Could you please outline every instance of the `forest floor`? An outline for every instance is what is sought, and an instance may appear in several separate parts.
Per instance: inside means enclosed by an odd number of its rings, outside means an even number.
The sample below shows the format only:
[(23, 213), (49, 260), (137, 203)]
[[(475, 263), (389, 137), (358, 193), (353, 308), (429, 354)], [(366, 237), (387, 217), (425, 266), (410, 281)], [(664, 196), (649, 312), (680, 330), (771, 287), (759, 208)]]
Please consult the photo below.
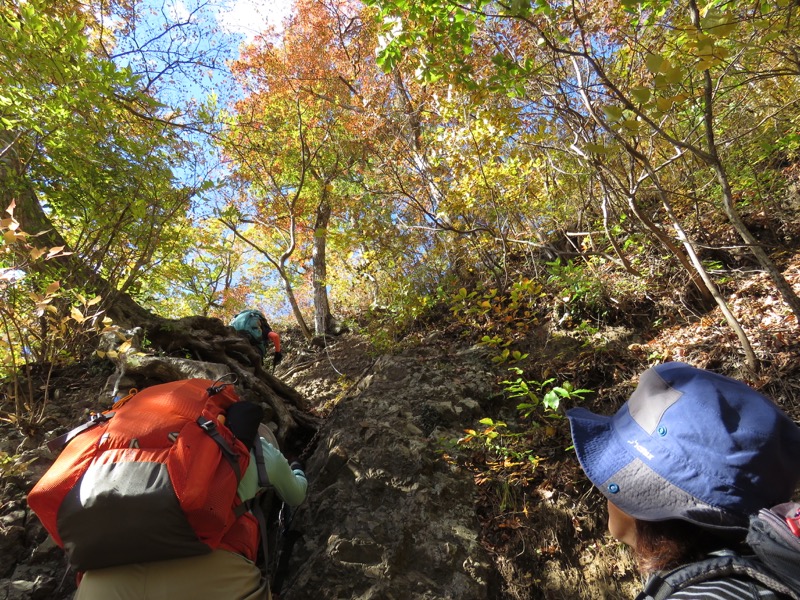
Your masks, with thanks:
[[(507, 397), (509, 364), (496, 365), (497, 396), (486, 403), (488, 420), (507, 423), (509, 447), (522, 439), (528, 450), (526, 464), (513, 456), (499, 457), (486, 446), (453, 443), (443, 457), (472, 470), (482, 492), (477, 510), (483, 526), (483, 545), (493, 558), (504, 592), (497, 597), (509, 600), (540, 597), (534, 591), (545, 580), (574, 578), (577, 570), (590, 585), (581, 598), (631, 598), (638, 582), (631, 557), (605, 533), (605, 503), (584, 477), (570, 448), (569, 428), (564, 418), (538, 418), (538, 424), (520, 419), (515, 402)], [(744, 379), (780, 404), (796, 421), (800, 419), (800, 328), (763, 273), (754, 269), (731, 278), (722, 291), (742, 323), (763, 364), (757, 375), (742, 369), (743, 359), (736, 339), (716, 308), (704, 312), (687, 308), (676, 291), (673, 300), (661, 300), (650, 309), (651, 326), (633, 326), (622, 318), (611, 324), (598, 324), (589, 331), (552, 320), (539, 324), (515, 345), (528, 356), (522, 365), (532, 381), (570, 382), (576, 387), (593, 391), (580, 403), (594, 411), (609, 414), (615, 411), (634, 388), (637, 375), (650, 365), (675, 359)], [(331, 340), (327, 350), (303, 351), (297, 334), (288, 330), (284, 335), (286, 359), (276, 374), (312, 401), (313, 411), (323, 418), (363, 373), (367, 372), (379, 353), (365, 337), (352, 333)], [(13, 423), (0, 422), (0, 452), (3, 480), (0, 497), (0, 578), (7, 582), (16, 564), (30, 560), (35, 545), (19, 515), (31, 480), (16, 470), (14, 458), (31, 449), (30, 438)], [(54, 431), (60, 425), (77, 422), (82, 412), (98, 408), (94, 391), (103, 387), (111, 371), (108, 365), (98, 363), (76, 366), (54, 373), (49, 385), (58, 392), (43, 426)], [(400, 343), (406, 348), (431, 343), (432, 338), (444, 353), (479, 343), (455, 327), (442, 329), (432, 325), (410, 332)], [(781, 267), (787, 280), (800, 294), (800, 254), (782, 256)], [(545, 500), (560, 510), (557, 524), (536, 507)], [(34, 597), (7, 593), (1, 598)], [(578, 400), (568, 400), (561, 405), (567, 409)], [(484, 425), (476, 423), (472, 426), (479, 432)]]

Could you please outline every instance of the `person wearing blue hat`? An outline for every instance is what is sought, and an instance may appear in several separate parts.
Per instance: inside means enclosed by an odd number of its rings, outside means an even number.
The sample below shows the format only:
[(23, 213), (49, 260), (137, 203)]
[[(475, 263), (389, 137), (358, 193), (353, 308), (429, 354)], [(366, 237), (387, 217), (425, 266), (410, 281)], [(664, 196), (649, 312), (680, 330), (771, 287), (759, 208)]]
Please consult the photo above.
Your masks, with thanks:
[[(636, 554), (641, 571), (651, 577), (718, 552), (746, 552), (745, 540), (750, 517), (761, 510), (790, 500), (800, 479), (800, 428), (769, 399), (742, 382), (676, 361), (646, 369), (630, 399), (612, 416), (599, 416), (583, 408), (570, 409), (567, 414), (578, 459), (589, 480), (607, 497), (610, 535), (630, 546)], [(784, 597), (744, 577), (733, 576), (691, 585), (662, 598), (695, 599), (780, 598)], [(645, 592), (638, 598), (650, 598)]]

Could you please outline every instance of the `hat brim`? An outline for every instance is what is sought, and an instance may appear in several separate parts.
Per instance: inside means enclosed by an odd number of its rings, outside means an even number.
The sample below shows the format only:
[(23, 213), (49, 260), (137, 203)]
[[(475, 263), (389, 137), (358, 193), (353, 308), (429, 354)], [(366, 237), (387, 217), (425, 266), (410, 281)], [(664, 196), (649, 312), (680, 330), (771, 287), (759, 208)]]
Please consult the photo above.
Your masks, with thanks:
[(739, 531), (744, 524), (740, 517), (719, 508), (710, 506), (672, 484), (643, 463), (631, 450), (634, 446), (623, 441), (614, 430), (613, 417), (597, 415), (583, 408), (574, 408), (567, 413), (571, 428), (574, 447), (580, 463), (586, 475), (598, 490), (620, 509), (632, 517), (646, 521), (659, 521), (671, 519), (685, 520), (716, 531)]
[(592, 483), (607, 496), (609, 491), (603, 489), (603, 485), (625, 466), (632, 462), (633, 458), (626, 447), (619, 440), (612, 427), (612, 417), (595, 414), (584, 408), (573, 408), (566, 413), (570, 423), (573, 442), (578, 459), (585, 473)]

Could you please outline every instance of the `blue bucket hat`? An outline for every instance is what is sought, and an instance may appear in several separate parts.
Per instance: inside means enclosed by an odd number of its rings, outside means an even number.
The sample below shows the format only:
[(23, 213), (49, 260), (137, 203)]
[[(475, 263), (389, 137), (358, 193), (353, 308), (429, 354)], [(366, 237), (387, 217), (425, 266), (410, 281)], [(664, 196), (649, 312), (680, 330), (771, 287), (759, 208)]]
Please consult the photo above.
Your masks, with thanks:
[(800, 476), (800, 428), (769, 399), (742, 382), (679, 362), (670, 362), (649, 369), (641, 375), (639, 384), (628, 401), (611, 417), (596, 415), (581, 407), (568, 411), (573, 441), (581, 466), (590, 480), (610, 501), (627, 514), (643, 521), (686, 520), (711, 529), (732, 530), (747, 526), (749, 516), (761, 509), (790, 500)]

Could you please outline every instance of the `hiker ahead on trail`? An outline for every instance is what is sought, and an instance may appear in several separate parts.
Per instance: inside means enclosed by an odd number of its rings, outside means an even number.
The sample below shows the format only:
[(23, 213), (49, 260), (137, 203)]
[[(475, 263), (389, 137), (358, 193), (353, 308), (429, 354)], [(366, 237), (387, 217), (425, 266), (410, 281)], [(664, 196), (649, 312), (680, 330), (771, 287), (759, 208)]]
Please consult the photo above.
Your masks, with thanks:
[(727, 600), (800, 598), (800, 504), (790, 501), (800, 476), (800, 428), (770, 400), (742, 382), (673, 361), (645, 370), (633, 395), (613, 417), (604, 417), (579, 407), (568, 411), (575, 450), (585, 474), (607, 498), (610, 535), (632, 547), (648, 583), (636, 600), (666, 599)]
[(268, 557), (264, 535), (266, 521), (260, 506), (260, 492), (270, 486), (287, 505), (296, 506), (304, 501), (308, 484), (299, 464), (290, 465), (278, 448), (259, 435), (262, 407), (240, 399), (231, 385), (203, 379), (191, 379), (152, 386), (116, 402), (111, 409), (58, 439), (65, 446), (53, 465), (28, 494), (28, 502), (56, 543), (66, 550), (70, 565), (81, 574), (75, 600), (222, 600), (265, 600), (270, 597), (268, 580), (256, 562), (261, 547), (263, 557)]
[(277, 366), (282, 360), (280, 337), (277, 333), (272, 330), (266, 318), (262, 312), (257, 310), (245, 310), (236, 315), (229, 325), (235, 329), (246, 334), (251, 343), (255, 346), (263, 361), (267, 352), (267, 341), (271, 342), (274, 348), (273, 363), (273, 368)]

